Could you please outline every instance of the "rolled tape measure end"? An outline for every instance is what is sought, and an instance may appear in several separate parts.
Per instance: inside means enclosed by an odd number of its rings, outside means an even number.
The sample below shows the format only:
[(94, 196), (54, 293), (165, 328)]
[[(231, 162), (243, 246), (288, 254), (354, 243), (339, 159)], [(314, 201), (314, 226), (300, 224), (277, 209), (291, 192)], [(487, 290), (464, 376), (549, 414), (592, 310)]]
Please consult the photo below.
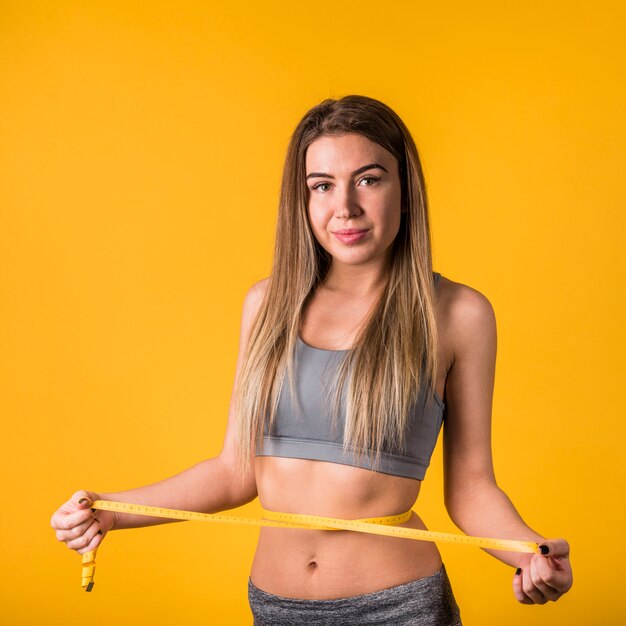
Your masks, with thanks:
[(91, 592), (93, 588), (94, 584), (95, 567), (96, 563), (95, 559), (97, 551), (97, 547), (95, 549), (87, 552), (82, 555), (82, 586), (86, 592)]

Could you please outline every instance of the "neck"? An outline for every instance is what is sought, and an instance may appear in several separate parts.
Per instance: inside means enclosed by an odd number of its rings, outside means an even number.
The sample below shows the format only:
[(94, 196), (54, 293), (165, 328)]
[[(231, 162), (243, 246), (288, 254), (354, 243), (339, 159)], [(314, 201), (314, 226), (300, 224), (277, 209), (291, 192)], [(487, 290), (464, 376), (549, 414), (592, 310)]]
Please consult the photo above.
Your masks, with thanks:
[(340, 264), (333, 260), (323, 284), (325, 289), (343, 294), (348, 297), (366, 298), (377, 295), (386, 285), (388, 277), (388, 263), (376, 263), (361, 265), (352, 265)]

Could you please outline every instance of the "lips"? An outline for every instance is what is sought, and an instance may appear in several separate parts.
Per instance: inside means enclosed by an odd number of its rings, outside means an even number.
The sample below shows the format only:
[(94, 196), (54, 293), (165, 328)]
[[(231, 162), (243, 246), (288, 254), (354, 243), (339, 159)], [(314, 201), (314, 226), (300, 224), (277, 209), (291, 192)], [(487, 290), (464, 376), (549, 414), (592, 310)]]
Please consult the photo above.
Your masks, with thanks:
[(367, 229), (340, 229), (342, 230), (334, 231), (334, 234), (341, 235), (351, 235), (359, 233), (367, 232)]
[(333, 233), (336, 238), (340, 241), (344, 243), (349, 244), (357, 242), (361, 240), (366, 237), (369, 231), (366, 229), (342, 229)]

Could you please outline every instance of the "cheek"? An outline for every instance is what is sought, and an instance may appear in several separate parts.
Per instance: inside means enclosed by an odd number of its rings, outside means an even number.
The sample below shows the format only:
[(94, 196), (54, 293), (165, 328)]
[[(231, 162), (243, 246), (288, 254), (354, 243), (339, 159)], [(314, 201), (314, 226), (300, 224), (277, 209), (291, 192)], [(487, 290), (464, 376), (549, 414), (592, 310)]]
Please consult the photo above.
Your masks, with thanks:
[(381, 217), (385, 225), (384, 230), (390, 237), (395, 238), (399, 230), (402, 216), (400, 198), (397, 194), (393, 194), (384, 201), (381, 213)]
[(325, 213), (313, 204), (309, 204), (308, 208), (307, 213), (309, 224), (314, 234), (318, 235), (324, 232), (327, 223), (327, 219)]
[(383, 238), (386, 245), (390, 245), (395, 240), (398, 235), (400, 228), (400, 215), (396, 216), (395, 214), (390, 217), (386, 224), (384, 237)]

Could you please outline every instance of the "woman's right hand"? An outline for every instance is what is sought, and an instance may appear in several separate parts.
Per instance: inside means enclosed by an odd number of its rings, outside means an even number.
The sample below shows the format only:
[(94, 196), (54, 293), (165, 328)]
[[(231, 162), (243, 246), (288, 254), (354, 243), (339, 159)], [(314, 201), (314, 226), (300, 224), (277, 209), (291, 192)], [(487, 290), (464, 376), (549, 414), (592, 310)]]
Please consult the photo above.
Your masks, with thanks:
[(81, 555), (98, 547), (109, 530), (115, 527), (115, 516), (114, 512), (98, 510), (92, 512), (91, 504), (100, 498), (97, 493), (83, 490), (77, 492), (52, 515), (50, 522), (58, 540), (66, 543), (67, 547), (76, 551)]

